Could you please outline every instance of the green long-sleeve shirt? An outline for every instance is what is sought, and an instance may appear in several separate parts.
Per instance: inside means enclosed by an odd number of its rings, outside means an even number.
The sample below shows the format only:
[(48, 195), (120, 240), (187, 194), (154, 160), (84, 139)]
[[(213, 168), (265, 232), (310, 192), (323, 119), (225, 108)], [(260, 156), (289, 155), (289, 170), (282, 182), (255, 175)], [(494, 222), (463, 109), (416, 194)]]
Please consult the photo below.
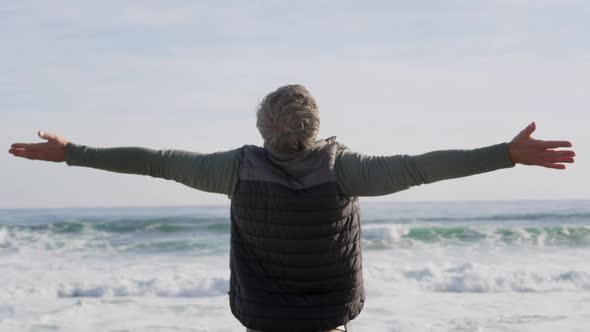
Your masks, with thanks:
[[(467, 150), (442, 150), (416, 155), (371, 156), (345, 150), (336, 156), (336, 165), (337, 181), (343, 193), (350, 197), (357, 196), (376, 196), (389, 194), (415, 186), (447, 179), (462, 177), (515, 166), (509, 156), (507, 142), (490, 146)], [(157, 150), (139, 147), (98, 148), (70, 143), (66, 147), (66, 163), (70, 166), (85, 166), (114, 172), (145, 175), (172, 180), (202, 191), (231, 195), (237, 182), (240, 158), (240, 150), (236, 149), (208, 154), (171, 149)]]

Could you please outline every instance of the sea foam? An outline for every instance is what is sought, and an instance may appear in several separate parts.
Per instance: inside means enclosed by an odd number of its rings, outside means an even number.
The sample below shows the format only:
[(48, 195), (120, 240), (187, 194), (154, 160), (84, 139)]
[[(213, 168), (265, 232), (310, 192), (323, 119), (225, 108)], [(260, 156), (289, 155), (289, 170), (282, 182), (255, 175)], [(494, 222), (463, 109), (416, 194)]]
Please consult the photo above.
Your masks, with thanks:
[(424, 290), (437, 292), (468, 293), (530, 292), (534, 293), (555, 292), (590, 291), (590, 272), (582, 270), (550, 270), (538, 268), (537, 270), (522, 268), (467, 263), (457, 266), (444, 268), (440, 266), (432, 265), (417, 269), (408, 269), (399, 271), (400, 277), (407, 281), (414, 282), (419, 287)]
[(211, 296), (226, 295), (229, 288), (229, 280), (222, 278), (204, 278), (192, 280), (168, 280), (160, 278), (145, 279), (147, 280), (135, 279), (125, 279), (113, 281), (109, 283), (77, 282), (61, 283), (58, 287), (57, 296), (62, 297), (104, 297), (113, 296), (117, 297), (124, 296), (146, 296), (169, 297), (206, 297)]

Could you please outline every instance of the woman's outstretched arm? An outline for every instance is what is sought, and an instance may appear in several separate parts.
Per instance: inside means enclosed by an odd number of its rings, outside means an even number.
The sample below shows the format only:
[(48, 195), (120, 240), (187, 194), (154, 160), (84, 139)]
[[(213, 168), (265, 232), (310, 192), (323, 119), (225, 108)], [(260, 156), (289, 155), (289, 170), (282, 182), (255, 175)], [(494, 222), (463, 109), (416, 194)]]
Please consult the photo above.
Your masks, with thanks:
[(172, 180), (203, 191), (230, 195), (236, 182), (239, 163), (239, 149), (205, 154), (180, 150), (157, 150), (139, 147), (98, 148), (75, 144), (59, 136), (44, 132), (39, 132), (39, 137), (48, 140), (44, 143), (13, 143), (9, 152), (16, 156), (34, 160), (40, 160), (58, 162), (65, 162), (70, 166), (81, 166), (121, 173), (144, 175)]
[(340, 153), (337, 159), (337, 171), (339, 184), (343, 192), (349, 196), (375, 196), (391, 194), (415, 186), (453, 178), (463, 177), (515, 166), (515, 164), (533, 165), (557, 169), (565, 169), (564, 163), (573, 163), (575, 154), (572, 150), (553, 150), (562, 147), (572, 147), (571, 143), (567, 141), (546, 141), (534, 139), (531, 135), (535, 129), (534, 121), (508, 143), (503, 143), (481, 148), (466, 150), (442, 150), (416, 155), (370, 156), (348, 151)]

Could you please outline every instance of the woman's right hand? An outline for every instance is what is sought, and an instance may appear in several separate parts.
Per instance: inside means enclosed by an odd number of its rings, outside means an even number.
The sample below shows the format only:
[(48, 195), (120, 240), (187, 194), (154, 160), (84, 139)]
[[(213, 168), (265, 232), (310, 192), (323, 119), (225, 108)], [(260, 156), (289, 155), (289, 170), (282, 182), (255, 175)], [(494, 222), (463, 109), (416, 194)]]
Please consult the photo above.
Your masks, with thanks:
[(59, 136), (42, 131), (38, 131), (38, 136), (43, 139), (47, 139), (47, 142), (41, 143), (13, 143), (8, 151), (15, 156), (33, 160), (40, 160), (58, 162), (65, 162), (65, 150), (66, 146), (69, 141)]

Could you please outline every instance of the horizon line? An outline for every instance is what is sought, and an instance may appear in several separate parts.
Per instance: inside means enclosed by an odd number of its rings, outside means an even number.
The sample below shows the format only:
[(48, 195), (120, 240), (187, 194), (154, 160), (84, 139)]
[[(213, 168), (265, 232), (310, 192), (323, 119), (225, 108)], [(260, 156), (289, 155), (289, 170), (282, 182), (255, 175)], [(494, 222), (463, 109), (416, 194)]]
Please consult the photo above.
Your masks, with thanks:
[[(143, 209), (174, 208), (193, 208), (216, 207), (230, 207), (230, 202), (226, 203), (197, 204), (191, 205), (119, 205), (73, 206), (37, 207), (0, 207), (0, 211), (13, 210), (35, 210), (68, 209)], [(561, 199), (557, 198), (553, 199), (528, 199), (472, 199), (468, 200), (464, 199), (456, 200), (420, 200), (376, 201), (364, 202), (361, 204), (390, 204), (419, 203), (445, 203), (478, 202), (495, 202), (499, 203), (514, 202), (547, 202), (570, 201), (590, 201), (590, 198), (569, 198)]]

